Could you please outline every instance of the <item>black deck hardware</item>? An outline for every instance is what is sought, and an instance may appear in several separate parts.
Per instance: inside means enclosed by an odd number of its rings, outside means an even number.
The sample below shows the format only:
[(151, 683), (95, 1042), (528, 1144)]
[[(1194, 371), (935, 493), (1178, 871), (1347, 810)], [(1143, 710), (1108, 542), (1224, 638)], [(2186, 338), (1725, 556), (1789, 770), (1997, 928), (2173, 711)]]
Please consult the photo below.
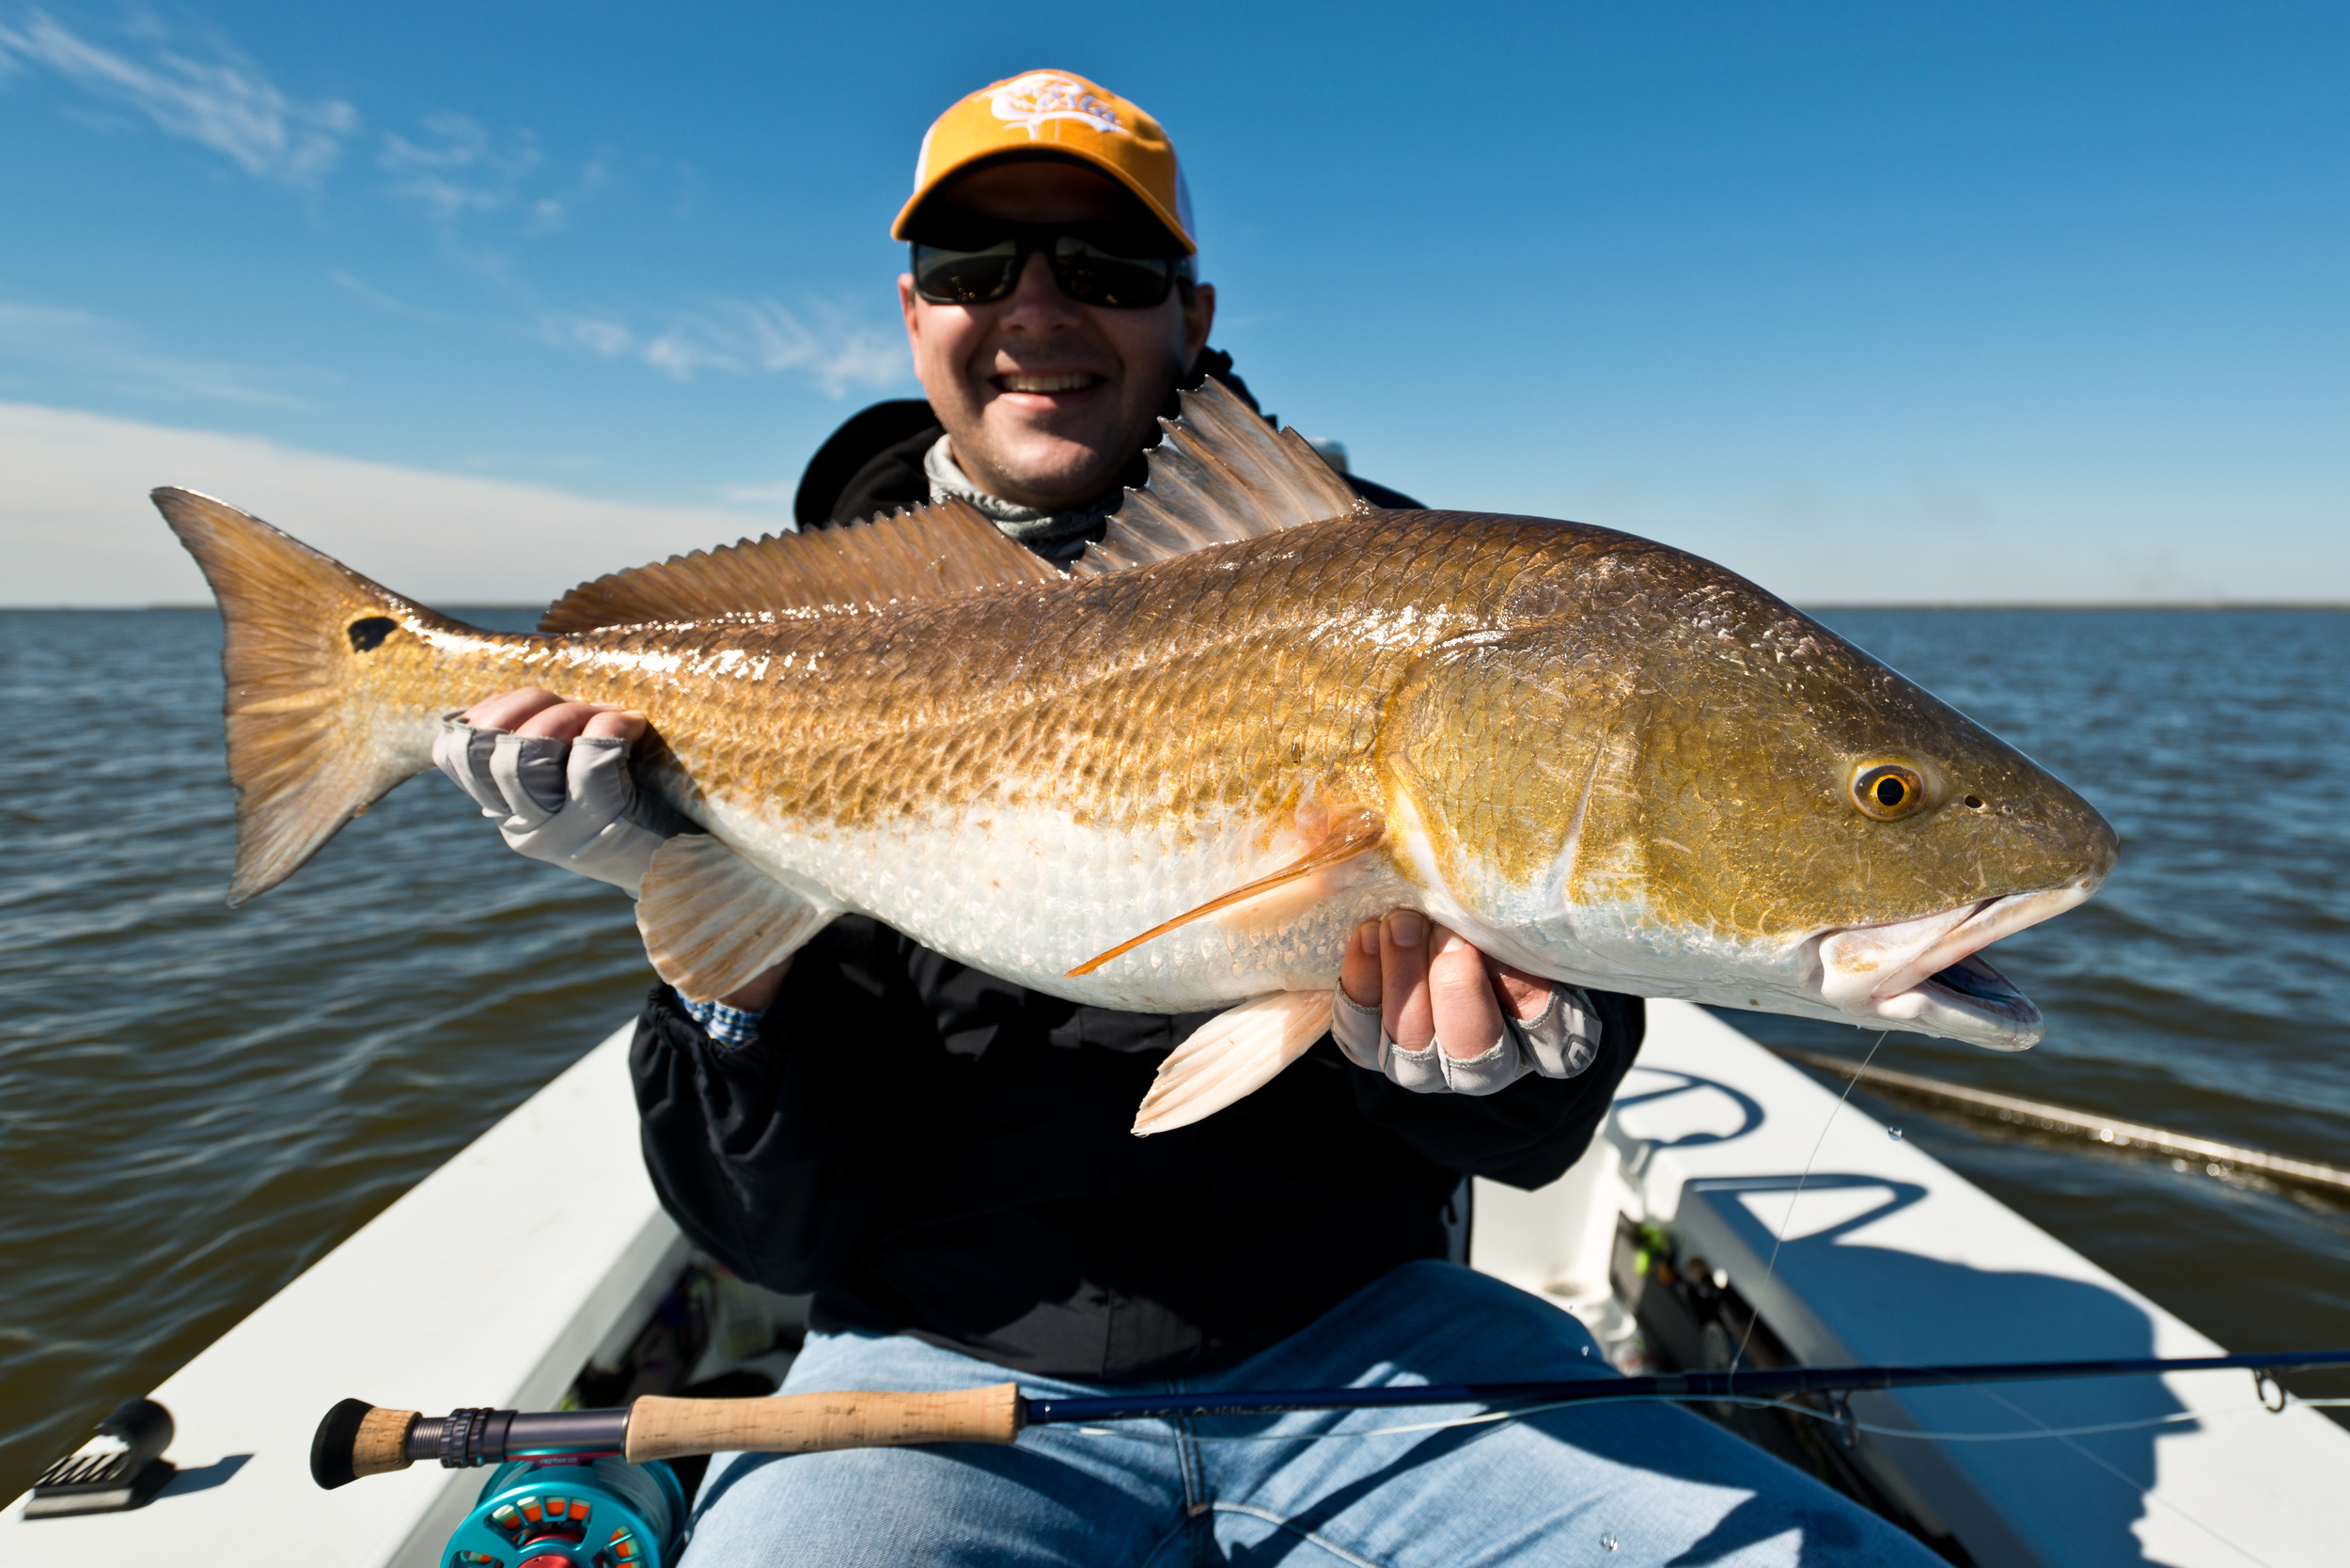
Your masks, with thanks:
[(99, 1427), (97, 1435), (78, 1451), (54, 1462), (37, 1479), (23, 1513), (28, 1519), (136, 1509), (150, 1500), (176, 1473), (176, 1465), (161, 1457), (175, 1433), (170, 1412), (152, 1400), (138, 1398), (120, 1404)]

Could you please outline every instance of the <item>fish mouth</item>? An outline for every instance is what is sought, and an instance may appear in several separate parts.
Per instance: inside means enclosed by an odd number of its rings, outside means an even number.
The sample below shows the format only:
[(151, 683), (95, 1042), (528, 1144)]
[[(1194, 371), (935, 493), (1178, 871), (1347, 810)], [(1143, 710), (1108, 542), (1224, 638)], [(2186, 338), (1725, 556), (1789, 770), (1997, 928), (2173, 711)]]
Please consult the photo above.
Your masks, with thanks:
[(2061, 886), (1981, 901), (1911, 920), (1833, 930), (1818, 938), (1819, 995), (1856, 1022), (1876, 1020), (2001, 1051), (2027, 1050), (2041, 1039), (2045, 1027), (2037, 1008), (2000, 971), (1978, 954), (1991, 943), (2073, 908), (2093, 893), (2097, 880), (2086, 878)]

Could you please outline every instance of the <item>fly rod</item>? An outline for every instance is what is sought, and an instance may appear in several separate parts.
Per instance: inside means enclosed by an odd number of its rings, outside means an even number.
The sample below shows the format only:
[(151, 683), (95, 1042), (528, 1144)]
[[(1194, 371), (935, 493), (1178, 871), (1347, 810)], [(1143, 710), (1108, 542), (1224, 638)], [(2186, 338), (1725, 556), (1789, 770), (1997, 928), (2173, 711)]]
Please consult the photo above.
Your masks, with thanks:
[(468, 1407), (436, 1418), (345, 1400), (327, 1413), (315, 1435), (310, 1461), (314, 1480), (324, 1489), (433, 1459), (452, 1469), (523, 1459), (614, 1455), (634, 1463), (729, 1451), (789, 1453), (938, 1443), (1010, 1443), (1027, 1427), (1477, 1403), (1495, 1410), (1632, 1400), (1700, 1401), (1922, 1387), (2246, 1370), (2263, 1377), (2290, 1371), (2350, 1366), (2348, 1350), (2242, 1354), (2213, 1356), (1687, 1372), (1632, 1377), (1590, 1376), (1567, 1381), (1026, 1399), (1013, 1383), (947, 1392), (840, 1391), (742, 1399), (640, 1398), (627, 1408), (537, 1414)]

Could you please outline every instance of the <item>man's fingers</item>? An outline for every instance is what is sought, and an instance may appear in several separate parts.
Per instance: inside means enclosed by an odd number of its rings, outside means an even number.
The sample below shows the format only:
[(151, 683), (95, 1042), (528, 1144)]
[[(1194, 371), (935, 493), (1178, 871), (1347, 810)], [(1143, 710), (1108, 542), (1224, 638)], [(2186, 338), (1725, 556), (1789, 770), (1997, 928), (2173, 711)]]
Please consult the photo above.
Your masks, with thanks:
[(520, 736), (570, 741), (580, 736), (593, 719), (613, 710), (612, 705), (582, 702), (562, 702), (542, 709), (512, 729)]
[(538, 713), (562, 703), (564, 699), (551, 690), (533, 686), (502, 693), (478, 702), (459, 715), (462, 721), (478, 729), (510, 729)]
[(1380, 921), (1365, 920), (1350, 936), (1341, 967), (1340, 985), (1346, 996), (1362, 1008), (1379, 1007), (1382, 1001), (1382, 970), (1380, 957)]
[(1494, 987), (1487, 974), (1484, 956), (1465, 937), (1436, 927), (1429, 966), (1428, 985), (1434, 1033), (1448, 1055), (1461, 1060), (1484, 1055), (1502, 1034), (1502, 1020)]
[(1383, 1027), (1400, 1049), (1410, 1052), (1423, 1051), (1436, 1031), (1427, 986), (1430, 925), (1425, 917), (1410, 909), (1391, 912), (1380, 924)]
[(648, 727), (647, 716), (639, 712), (607, 708), (595, 713), (587, 723), (583, 734), (590, 738), (618, 738), (632, 744), (644, 734)]
[(1548, 1005), (1553, 987), (1551, 981), (1488, 956), (1485, 963), (1492, 975), (1492, 983), (1513, 1016), (1521, 1020), (1538, 1018)]
[[(1480, 1096), (1499, 1092), (1528, 1072), (1570, 1077), (1589, 1063), (1592, 1047), (1578, 1038), (1561, 1044), (1559, 1024), (1568, 1014), (1553, 1012), (1554, 989), (1549, 981), (1483, 953), (1473, 942), (1412, 910), (1401, 909), (1357, 926), (1348, 938), (1340, 978), (1340, 998), (1333, 1002), (1333, 1034), (1342, 1054), (1358, 1066), (1379, 1072), (1406, 1091)], [(1371, 1035), (1366, 1011), (1377, 996), (1384, 1041)], [(1432, 1040), (1443, 1045), (1441, 1056), (1429, 1050)], [(1581, 1053), (1570, 1058), (1567, 1045)]]

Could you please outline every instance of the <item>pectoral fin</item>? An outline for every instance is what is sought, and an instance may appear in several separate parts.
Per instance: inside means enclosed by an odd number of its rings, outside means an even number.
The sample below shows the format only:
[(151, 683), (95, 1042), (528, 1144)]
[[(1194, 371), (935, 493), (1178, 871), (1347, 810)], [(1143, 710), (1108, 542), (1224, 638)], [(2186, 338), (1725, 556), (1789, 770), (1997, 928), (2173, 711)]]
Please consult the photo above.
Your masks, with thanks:
[(649, 956), (659, 975), (692, 1001), (711, 1001), (728, 995), (791, 954), (838, 914), (781, 885), (710, 835), (692, 833), (674, 836), (662, 844), (644, 876), (636, 918)]
[(1337, 865), (1377, 847), (1385, 833), (1385, 820), (1379, 811), (1366, 808), (1350, 808), (1335, 815), (1325, 837), (1313, 849), (1286, 867), (1226, 893), (1124, 942), (1069, 970), (1064, 978), (1075, 978), (1091, 973), (1108, 962), (1175, 929), (1266, 892)]
[(1328, 991), (1276, 993), (1230, 1009), (1192, 1034), (1164, 1060), (1131, 1128), (1135, 1136), (1148, 1136), (1194, 1123), (1255, 1091), (1305, 1053), (1331, 1026), (1331, 996)]

